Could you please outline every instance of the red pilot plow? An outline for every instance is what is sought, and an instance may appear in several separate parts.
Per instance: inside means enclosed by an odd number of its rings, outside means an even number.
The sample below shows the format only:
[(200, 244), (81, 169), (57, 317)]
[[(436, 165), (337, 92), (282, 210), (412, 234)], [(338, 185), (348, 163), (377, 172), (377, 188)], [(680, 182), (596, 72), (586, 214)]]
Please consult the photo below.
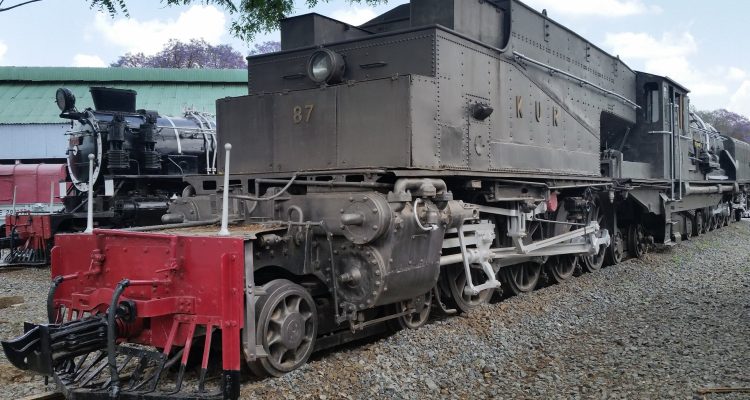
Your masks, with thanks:
[[(55, 277), (48, 298), (49, 325), (26, 324), (24, 336), (1, 343), (8, 358), (16, 367), (52, 376), (68, 398), (94, 399), (99, 398), (141, 399), (168, 397), (186, 399), (237, 398), (239, 394), (239, 376), (242, 348), (240, 333), (245, 321), (245, 288), (252, 288), (252, 273), (246, 282), (244, 260), (245, 242), (242, 237), (183, 236), (119, 231), (95, 230), (93, 235), (83, 234), (59, 235), (52, 253), (52, 273)], [(255, 343), (246, 343), (246, 357), (255, 355)], [(185, 376), (195, 374), (198, 378), (186, 384)]]

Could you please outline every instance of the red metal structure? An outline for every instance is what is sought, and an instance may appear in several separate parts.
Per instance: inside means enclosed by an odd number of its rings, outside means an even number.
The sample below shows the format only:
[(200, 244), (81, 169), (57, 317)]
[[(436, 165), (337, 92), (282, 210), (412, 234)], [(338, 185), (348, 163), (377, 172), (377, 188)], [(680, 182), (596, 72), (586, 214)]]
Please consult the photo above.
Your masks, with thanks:
[[(71, 397), (91, 392), (96, 384), (106, 381), (101, 390), (118, 393), (119, 398), (160, 398), (163, 394), (180, 392), (187, 363), (194, 347), (200, 352), (201, 375), (197, 389), (185, 398), (236, 398), (238, 394), (241, 350), (240, 330), (244, 323), (245, 243), (242, 236), (220, 237), (146, 233), (96, 229), (93, 234), (59, 234), (52, 252), (52, 275), (55, 279), (47, 302), (51, 326), (27, 326), (27, 333), (17, 342), (3, 345), (7, 349), (19, 350), (49, 333), (49, 342), (42, 345), (42, 351), (33, 353), (9, 352), (20, 356), (9, 360), (20, 368), (54, 364), (53, 360), (70, 359), (71, 355), (83, 355), (71, 369), (56, 369), (54, 376)], [(205, 386), (213, 340), (221, 344), (221, 386), (209, 389)], [(161, 351), (118, 345), (121, 341), (155, 347)], [(79, 334), (74, 340), (53, 332), (72, 329)], [(167, 379), (171, 366), (180, 365), (178, 376)], [(128, 385), (119, 386), (119, 375), (129, 376)], [(133, 263), (133, 254), (138, 254), (138, 263)], [(104, 348), (109, 351), (89, 356)], [(116, 309), (117, 313), (107, 313), (107, 309)]]
[(65, 182), (67, 177), (67, 167), (63, 164), (17, 164), (13, 165), (0, 165), (0, 222), (0, 249), (6, 249), (8, 253), (0, 261), (9, 264), (47, 265), (48, 255), (52, 245), (52, 238), (62, 220), (57, 212), (63, 209), (62, 201), (59, 182)]
[(54, 205), (62, 205), (58, 183), (67, 179), (67, 168), (65, 164), (17, 164), (13, 165), (0, 165), (0, 207), (12, 206), (15, 189), (15, 201), (17, 210), (30, 210), (32, 205), (37, 204), (49, 205), (51, 198)]

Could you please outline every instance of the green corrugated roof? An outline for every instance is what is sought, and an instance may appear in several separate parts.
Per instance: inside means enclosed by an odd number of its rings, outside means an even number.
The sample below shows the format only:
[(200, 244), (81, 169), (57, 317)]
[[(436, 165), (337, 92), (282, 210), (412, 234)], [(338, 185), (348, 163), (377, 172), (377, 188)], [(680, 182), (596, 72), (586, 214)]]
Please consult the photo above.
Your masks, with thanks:
[(156, 68), (96, 68), (62, 67), (0, 67), (0, 82), (7, 81), (25, 81), (36, 82), (57, 81), (76, 82), (74, 81), (91, 82), (202, 82), (227, 83), (247, 83), (247, 71), (243, 69), (178, 69)]
[(247, 94), (247, 75), (245, 70), (203, 70), (96, 68), (0, 67), (0, 124), (60, 123), (64, 121), (58, 117), (59, 111), (54, 100), (56, 90), (61, 87), (69, 88), (75, 95), (78, 110), (93, 106), (89, 91), (89, 86), (102, 86), (137, 90), (137, 108), (155, 110), (164, 115), (180, 115), (187, 109), (215, 113), (215, 99)]

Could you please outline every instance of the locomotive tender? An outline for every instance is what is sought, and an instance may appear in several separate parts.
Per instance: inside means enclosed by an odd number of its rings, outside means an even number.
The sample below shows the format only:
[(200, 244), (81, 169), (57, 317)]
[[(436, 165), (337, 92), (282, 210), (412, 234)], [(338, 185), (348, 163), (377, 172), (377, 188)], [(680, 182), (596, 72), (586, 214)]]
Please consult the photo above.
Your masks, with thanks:
[[(53, 283), (48, 302), (50, 324), (28, 325), (24, 336), (2, 343), (7, 356), (16, 366), (52, 375), (70, 398), (238, 398), (241, 363), (260, 375), (279, 376), (304, 364), (312, 352), (391, 328), (419, 328), (435, 308), (447, 313), (466, 312), (485, 302), (498, 290), (520, 293), (533, 290), (543, 274), (560, 283), (580, 271), (594, 271), (630, 256), (640, 257), (653, 244), (669, 245), (727, 223), (745, 209), (750, 175), (750, 144), (722, 137), (690, 111), (688, 90), (668, 78), (637, 72), (568, 29), (515, 0), (412, 0), (357, 28), (313, 13), (282, 21), (282, 52), (249, 57), (249, 95), (217, 100), (219, 141), (226, 146), (224, 184), (216, 176), (194, 175), (185, 178), (195, 194), (174, 200), (157, 233), (97, 229), (91, 234), (60, 235), (53, 251)], [(207, 388), (212, 345), (220, 340), (221, 380), (217, 387)], [(197, 389), (182, 387), (191, 352), (201, 354)], [(213, 226), (223, 212), (221, 232)]]
[[(51, 178), (41, 176), (39, 186), (48, 191), (56, 192), (62, 200), (62, 209), (43, 212), (16, 207), (16, 212), (3, 217), (2, 227), (4, 234), (0, 239), (0, 249), (7, 248), (10, 252), (1, 260), (7, 265), (47, 265), (55, 233), (83, 231), (86, 226), (89, 188), (93, 185), (93, 220), (97, 227), (118, 228), (159, 224), (168, 207), (171, 198), (178, 195), (189, 195), (189, 188), (182, 176), (189, 174), (214, 174), (218, 148), (214, 117), (202, 113), (187, 111), (183, 117), (162, 116), (156, 111), (136, 109), (136, 91), (92, 86), (90, 90), (94, 106), (79, 112), (75, 106), (75, 97), (69, 90), (62, 88), (57, 91), (56, 100), (61, 112), (60, 118), (71, 120), (67, 153), (67, 177), (54, 177), (54, 185), (59, 187), (50, 189)], [(95, 154), (93, 177), (89, 178), (89, 154)], [(15, 170), (31, 168), (20, 166)]]

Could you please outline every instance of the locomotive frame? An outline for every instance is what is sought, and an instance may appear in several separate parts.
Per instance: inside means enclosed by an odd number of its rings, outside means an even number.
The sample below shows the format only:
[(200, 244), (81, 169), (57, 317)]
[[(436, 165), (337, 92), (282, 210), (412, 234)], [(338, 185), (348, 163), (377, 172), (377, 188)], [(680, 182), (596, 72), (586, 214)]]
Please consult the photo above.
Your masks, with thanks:
[[(143, 228), (157, 233), (94, 229), (93, 234), (61, 235), (53, 252), (54, 283), (49, 296), (49, 325), (28, 325), (26, 335), (2, 344), (9, 359), (19, 367), (52, 375), (70, 396), (137, 398), (167, 396), (187, 398), (237, 398), (241, 363), (260, 375), (279, 376), (302, 365), (313, 352), (387, 329), (417, 328), (426, 323), (432, 309), (448, 313), (466, 312), (487, 301), (498, 288), (516, 293), (533, 291), (543, 272), (556, 282), (643, 254), (653, 245), (669, 246), (727, 223), (746, 209), (750, 175), (750, 145), (722, 137), (690, 112), (688, 90), (666, 77), (633, 71), (577, 34), (515, 0), (413, 0), (357, 28), (314, 14), (282, 20), (282, 52), (249, 58), (249, 95), (217, 100), (219, 139), (225, 148), (223, 176), (186, 176), (190, 194), (172, 202), (163, 226)], [(182, 388), (191, 351), (203, 342), (197, 392)], [(221, 338), (221, 382), (211, 390), (206, 388), (212, 341)], [(174, 381), (160, 379), (179, 363)], [(230, 164), (230, 142), (241, 154)], [(97, 336), (84, 344), (76, 339)]]

